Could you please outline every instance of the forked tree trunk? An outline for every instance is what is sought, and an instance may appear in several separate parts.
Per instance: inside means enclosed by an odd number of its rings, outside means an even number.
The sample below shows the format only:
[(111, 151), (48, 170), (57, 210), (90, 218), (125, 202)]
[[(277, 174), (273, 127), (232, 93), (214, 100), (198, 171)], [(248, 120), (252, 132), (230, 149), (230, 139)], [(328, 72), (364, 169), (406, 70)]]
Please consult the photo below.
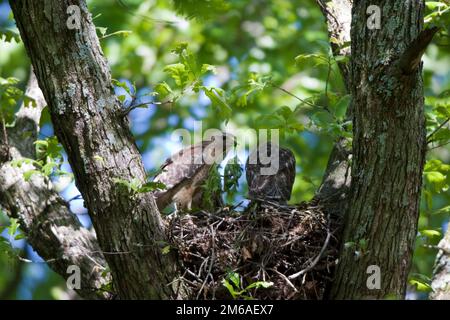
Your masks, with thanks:
[[(421, 33), (423, 22), (423, 2), (414, 0), (402, 1), (354, 1), (352, 13), (351, 40), (351, 64), (340, 67), (353, 97), (352, 114), (354, 125), (353, 155), (350, 196), (344, 231), (344, 244), (334, 283), (331, 288), (331, 298), (382, 298), (403, 296), (417, 229), (422, 172), (425, 152), (425, 129), (420, 57), (432, 33)], [(15, 0), (10, 2), (24, 43), (49, 106), (56, 134), (66, 149), (79, 187), (93, 220), (100, 246), (111, 269), (115, 288), (121, 298), (167, 298), (182, 297), (170, 283), (179, 275), (176, 257), (171, 254), (163, 255), (161, 249), (165, 244), (164, 227), (153, 199), (150, 195), (128, 195), (113, 182), (115, 178), (145, 180), (145, 174), (140, 156), (129, 131), (127, 121), (121, 117), (120, 107), (112, 92), (109, 72), (84, 0)], [(348, 31), (350, 0), (317, 0), (325, 14), (329, 24), (330, 34), (341, 41), (348, 41)], [(340, 154), (338, 145), (334, 151), (321, 190), (322, 196), (347, 191), (348, 180), (347, 153)], [(366, 9), (370, 5), (378, 5), (381, 9), (381, 29), (368, 30)], [(379, 266), (381, 273), (381, 289), (369, 289), (366, 285), (369, 265)], [(67, 29), (67, 7), (77, 5), (81, 12), (80, 29)], [(339, 211), (346, 207), (340, 203), (332, 209)], [(340, 54), (350, 54), (336, 50)]]

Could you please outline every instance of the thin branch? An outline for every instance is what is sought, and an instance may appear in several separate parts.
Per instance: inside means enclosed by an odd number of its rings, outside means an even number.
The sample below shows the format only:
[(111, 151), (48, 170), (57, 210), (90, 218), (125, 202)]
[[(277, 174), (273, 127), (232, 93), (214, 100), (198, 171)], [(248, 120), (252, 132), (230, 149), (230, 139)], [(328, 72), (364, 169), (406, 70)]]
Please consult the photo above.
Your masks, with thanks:
[(126, 13), (130, 14), (130, 15), (139, 17), (149, 22), (154, 23), (165, 24), (170, 25), (174, 25), (178, 23), (175, 21), (171, 21), (167, 20), (157, 19), (140, 14), (136, 14), (123, 0), (116, 0), (116, 3), (124, 9), (125, 9)]
[(131, 111), (135, 109), (145, 107), (143, 106), (149, 107), (149, 105), (161, 105), (170, 104), (177, 100), (180, 97), (178, 96), (169, 100), (161, 102), (147, 102), (134, 105), (132, 105), (129, 107), (123, 110), (122, 111), (122, 116), (124, 116), (128, 115)]
[(427, 136), (427, 143), (430, 143), (434, 141), (430, 139), (441, 129), (448, 123), (450, 122), (450, 118), (447, 118), (444, 122), (439, 125), (434, 131)]
[(319, 253), (310, 265), (306, 268), (296, 273), (289, 276), (288, 277), (290, 280), (295, 279), (313, 269), (317, 264), (321, 258), (325, 251), (327, 247), (331, 237), (330, 226), (330, 217), (328, 217), (328, 221), (327, 236), (323, 245), (320, 252)]
[(450, 141), (447, 142), (434, 147), (428, 149), (428, 151), (434, 150), (450, 144)]
[(306, 100), (301, 98), (289, 91), (277, 85), (272, 82), (270, 82), (270, 85), (275, 88), (289, 95), (303, 103), (308, 105), (312, 107), (324, 109), (326, 111), (334, 118), (336, 117), (332, 114), (332, 113), (327, 106), (323, 106), (314, 104)]
[(294, 284), (283, 274), (275, 269), (267, 269), (270, 270), (276, 273), (282, 278), (283, 278), (288, 285), (295, 291), (293, 292), (298, 292), (298, 291)]

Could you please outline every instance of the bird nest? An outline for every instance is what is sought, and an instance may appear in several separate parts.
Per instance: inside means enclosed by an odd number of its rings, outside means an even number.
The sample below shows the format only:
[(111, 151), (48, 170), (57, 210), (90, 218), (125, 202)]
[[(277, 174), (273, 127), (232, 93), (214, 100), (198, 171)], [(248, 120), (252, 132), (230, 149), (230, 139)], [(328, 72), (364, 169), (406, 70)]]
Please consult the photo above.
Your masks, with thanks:
[(214, 213), (202, 211), (191, 214), (168, 217), (169, 239), (176, 248), (184, 271), (180, 280), (190, 291), (192, 298), (207, 299), (322, 299), (328, 282), (331, 277), (337, 256), (338, 241), (336, 236), (339, 224), (322, 211), (321, 205), (303, 204), (295, 206), (283, 206), (268, 202), (260, 202), (240, 212), (224, 207)]

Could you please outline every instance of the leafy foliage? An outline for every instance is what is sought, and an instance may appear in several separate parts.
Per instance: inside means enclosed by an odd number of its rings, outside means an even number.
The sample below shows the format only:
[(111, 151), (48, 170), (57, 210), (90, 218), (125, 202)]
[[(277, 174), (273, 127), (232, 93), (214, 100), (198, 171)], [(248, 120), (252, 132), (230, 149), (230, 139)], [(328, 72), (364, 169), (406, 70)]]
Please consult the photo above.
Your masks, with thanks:
[(64, 161), (62, 153), (63, 149), (55, 136), (53, 136), (42, 140), (35, 141), (36, 149), (36, 160), (32, 159), (24, 158), (12, 161), (12, 165), (16, 167), (21, 167), (25, 165), (33, 166), (34, 168), (24, 172), (24, 178), (27, 182), (35, 174), (41, 174), (47, 177), (64, 175), (69, 176), (73, 175), (60, 169)]
[(236, 155), (234, 158), (230, 159), (227, 163), (224, 168), (224, 190), (227, 194), (230, 199), (238, 190), (239, 184), (239, 180), (242, 175), (243, 167), (238, 157)]
[(15, 31), (7, 28), (4, 28), (0, 27), (0, 40), (3, 40), (7, 42), (11, 42), (13, 40), (17, 42), (17, 43), (21, 41), (20, 35)]
[(113, 181), (114, 183), (123, 188), (131, 195), (135, 195), (139, 193), (144, 193), (151, 192), (157, 190), (163, 190), (167, 187), (163, 184), (164, 183), (151, 181), (143, 183), (138, 179), (136, 177), (129, 181), (124, 179), (119, 178), (115, 178)]
[(201, 186), (203, 190), (202, 201), (202, 207), (208, 210), (214, 210), (215, 206), (216, 206), (218, 201), (222, 201), (221, 196), (222, 192), (221, 179), (218, 169), (218, 165), (214, 163), (210, 169), (208, 177), (205, 181), (203, 185)]
[(235, 272), (230, 272), (222, 281), (223, 286), (226, 287), (229, 292), (234, 299), (239, 299), (250, 300), (252, 299), (251, 294), (251, 290), (256, 289), (270, 288), (274, 284), (271, 282), (260, 281), (254, 282), (244, 287), (239, 274)]
[(26, 106), (35, 106), (35, 101), (29, 97), (25, 96), (23, 92), (18, 86), (19, 80), (16, 78), (11, 77), (6, 79), (0, 77), (0, 117), (7, 125), (11, 125), (14, 121), (14, 116), (16, 109), (17, 103), (23, 99)]
[(210, 18), (224, 12), (229, 6), (226, 1), (222, 0), (173, 0), (175, 9), (182, 15), (184, 15), (189, 18), (193, 18), (206, 19)]

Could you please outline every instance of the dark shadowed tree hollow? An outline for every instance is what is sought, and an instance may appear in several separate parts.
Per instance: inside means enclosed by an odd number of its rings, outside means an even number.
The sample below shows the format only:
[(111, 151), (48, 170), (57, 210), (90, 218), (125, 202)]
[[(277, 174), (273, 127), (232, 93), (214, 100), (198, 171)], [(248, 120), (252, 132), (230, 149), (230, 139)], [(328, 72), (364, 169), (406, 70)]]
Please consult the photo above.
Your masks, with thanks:
[[(127, 86), (112, 79), (111, 70), (117, 62), (112, 49), (102, 51), (104, 40), (115, 35), (100, 29), (85, 0), (9, 0), (11, 10), (32, 69), (26, 95), (34, 100), (35, 108), (20, 106), (14, 125), (5, 127), (0, 138), (0, 206), (10, 218), (18, 220), (28, 242), (56, 273), (69, 280), (68, 267), (75, 265), (81, 269), (81, 286), (75, 290), (83, 299), (213, 299), (218, 298), (307, 299), (404, 299), (409, 289), (418, 235), (434, 234), (419, 225), (419, 218), (432, 220), (431, 196), (448, 212), (448, 197), (439, 191), (448, 189), (445, 161), (429, 159), (427, 152), (444, 143), (450, 116), (450, 95), (436, 108), (424, 99), (427, 88), (422, 57), (436, 35), (447, 32), (438, 22), (430, 24), (424, 1), (317, 0), (306, 7), (316, 10), (309, 25), (321, 23), (322, 37), (312, 37), (317, 43), (328, 33), (328, 53), (324, 55), (308, 52), (296, 58), (301, 67), (315, 62), (317, 70), (324, 65), (324, 89), (317, 89), (313, 98), (302, 98), (306, 91), (296, 91), (302, 82), (288, 81), (285, 70), (259, 79), (254, 71), (240, 88), (218, 88), (202, 83), (214, 66), (197, 62), (186, 44), (177, 45), (172, 58), (162, 59), (163, 53), (173, 47), (172, 39), (186, 31), (168, 23), (174, 34), (167, 42), (143, 43), (130, 56), (153, 52), (142, 64), (155, 65), (160, 64), (171, 79), (156, 85), (152, 108), (166, 112), (164, 122), (151, 119), (153, 131), (166, 124), (182, 95), (202, 93), (213, 105), (207, 120), (222, 129), (236, 113), (254, 112), (260, 117), (250, 121), (257, 127), (271, 116), (269, 129), (279, 129), (275, 123), (282, 122), (282, 139), (291, 134), (300, 137), (310, 118), (311, 128), (333, 133), (322, 167), (314, 170), (322, 180), (311, 181), (312, 189), (306, 200), (297, 194), (308, 189), (293, 184), (296, 165), (304, 167), (316, 161), (285, 149), (280, 157), (283, 173), (282, 180), (255, 179), (263, 191), (274, 182), (270, 198), (250, 190), (249, 194), (258, 194), (239, 212), (240, 204), (228, 205), (215, 200), (236, 177), (231, 166), (225, 165), (222, 190), (220, 173), (215, 166), (204, 168), (201, 175), (205, 184), (194, 190), (196, 168), (180, 163), (173, 176), (155, 181), (168, 181), (165, 189), (180, 181), (178, 198), (170, 199), (179, 205), (181, 197), (204, 197), (188, 215), (178, 209), (170, 216), (159, 210), (153, 192), (156, 184), (147, 182), (148, 176), (141, 150), (148, 146), (132, 128), (130, 114), (146, 104), (134, 101), (127, 105), (125, 95), (136, 95), (136, 87), (119, 96), (116, 90)], [(224, 49), (211, 39), (233, 42), (219, 32), (229, 12), (234, 12), (239, 27), (264, 44), (259, 48), (247, 45), (245, 35), (237, 36), (231, 55), (239, 56), (241, 49), (249, 51), (241, 56), (262, 60), (273, 54), (275, 67), (277, 54), (271, 43), (287, 41), (282, 34), (290, 28), (301, 28), (300, 38), (309, 26), (283, 25), (264, 11), (270, 7), (274, 16), (290, 15), (268, 0), (266, 9), (258, 7), (255, 1), (218, 5), (224, 1), (202, 1), (195, 10), (182, 1), (173, 1), (175, 11), (194, 20), (201, 13), (205, 18), (186, 23), (212, 24), (219, 36), (203, 32), (217, 55)], [(84, 228), (71, 212), (70, 207), (45, 175), (39, 174), (26, 178), (28, 167), (13, 165), (25, 159), (39, 160), (35, 146), (45, 105), (56, 137), (66, 153), (76, 184), (92, 222), (92, 230)], [(438, 243), (427, 243), (437, 257), (432, 280), (428, 284), (431, 299), (449, 299), (449, 234)], [(273, 89), (268, 96), (283, 95), (296, 102), (295, 108), (277, 106), (281, 111), (239, 108), (259, 101), (251, 95)], [(140, 27), (163, 35), (164, 24), (156, 12)], [(239, 9), (256, 15), (253, 22), (238, 15)], [(247, 86), (248, 94), (233, 101), (233, 94)], [(274, 31), (272, 38), (254, 35), (266, 29)], [(150, 130), (146, 137), (148, 141), (156, 140), (157, 134)], [(307, 16), (307, 9), (296, 8), (299, 17)], [(231, 133), (238, 135), (240, 121), (236, 121)], [(450, 5), (443, 1), (439, 10), (450, 10)], [(216, 10), (224, 17), (206, 17)], [(231, 72), (218, 68), (217, 77)], [(138, 69), (125, 73), (132, 79)], [(296, 71), (292, 76), (301, 78), (304, 73)], [(119, 1), (133, 17), (133, 10)], [(164, 165), (176, 164), (175, 156)], [(184, 110), (184, 118), (196, 117)], [(439, 11), (433, 19), (447, 16)], [(164, 131), (167, 137), (174, 128), (169, 127)], [(283, 201), (275, 197), (281, 189)], [(115, 60), (109, 65), (105, 55)], [(259, 25), (259, 14), (265, 17)]]

